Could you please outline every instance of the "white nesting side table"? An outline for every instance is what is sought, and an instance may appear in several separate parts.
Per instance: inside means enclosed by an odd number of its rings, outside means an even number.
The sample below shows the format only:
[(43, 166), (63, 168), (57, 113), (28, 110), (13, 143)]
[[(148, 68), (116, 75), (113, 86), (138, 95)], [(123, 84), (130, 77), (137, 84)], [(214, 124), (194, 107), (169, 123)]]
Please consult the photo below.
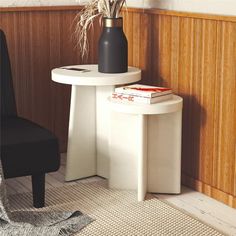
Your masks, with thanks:
[(182, 108), (183, 100), (181, 97), (174, 95), (172, 100), (165, 101), (151, 105), (145, 104), (126, 104), (110, 101), (111, 113), (109, 146), (110, 148), (110, 172), (109, 185), (111, 188), (124, 189), (137, 189), (139, 201), (144, 200), (146, 192), (161, 193), (180, 193), (181, 173), (181, 144), (182, 122)]
[(76, 71), (57, 68), (52, 70), (52, 80), (59, 83), (72, 85), (70, 112), (67, 158), (65, 180), (68, 181), (95, 175), (99, 175), (108, 179), (109, 171), (109, 155), (108, 140), (110, 116), (109, 115), (109, 107), (107, 103), (107, 97), (114, 91), (115, 85), (119, 85), (131, 83), (141, 80), (141, 70), (130, 66), (127, 73), (113, 74), (98, 73), (98, 65), (75, 65), (66, 67), (71, 68), (80, 68), (88, 70), (87, 72)]

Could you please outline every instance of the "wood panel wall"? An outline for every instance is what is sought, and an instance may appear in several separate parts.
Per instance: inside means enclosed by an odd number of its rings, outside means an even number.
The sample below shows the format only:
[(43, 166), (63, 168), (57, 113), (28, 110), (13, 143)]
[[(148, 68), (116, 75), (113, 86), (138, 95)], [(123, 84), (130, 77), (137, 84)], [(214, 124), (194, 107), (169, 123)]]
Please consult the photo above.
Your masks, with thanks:
[[(124, 21), (124, 29), (129, 42), (129, 64), (142, 68), (143, 74), (142, 83), (172, 87), (175, 93), (184, 98), (182, 152), (182, 183), (236, 208), (236, 68), (236, 17), (229, 17), (156, 10), (129, 9), (123, 13)], [(71, 38), (73, 30), (73, 21), (77, 8), (73, 7), (56, 8), (10, 9), (0, 9), (0, 26), (7, 34), (12, 64), (18, 109), (20, 115), (29, 118), (54, 131), (60, 139), (61, 149), (66, 150), (69, 111), (70, 87), (53, 83), (50, 78), (50, 70), (55, 67), (81, 63), (78, 50), (74, 48), (74, 44)], [(100, 32), (97, 26), (93, 28), (89, 38), (91, 44), (89, 58), (82, 63), (96, 63), (97, 55), (96, 47)]]

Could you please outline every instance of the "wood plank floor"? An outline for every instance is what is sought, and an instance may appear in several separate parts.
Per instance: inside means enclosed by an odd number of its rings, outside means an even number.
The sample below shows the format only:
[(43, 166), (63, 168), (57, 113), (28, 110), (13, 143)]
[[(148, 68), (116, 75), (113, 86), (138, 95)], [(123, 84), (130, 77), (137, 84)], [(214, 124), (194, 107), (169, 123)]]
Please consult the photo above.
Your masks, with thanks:
[[(183, 186), (182, 187), (182, 194), (180, 195), (154, 194), (157, 198), (164, 199), (177, 207), (184, 210), (192, 215), (193, 215), (205, 222), (232, 236), (236, 236), (236, 209), (231, 208), (226, 205), (206, 196), (206, 195), (200, 193)], [(62, 163), (59, 171), (52, 173), (46, 175), (46, 189), (54, 187), (58, 187), (66, 185), (73, 185), (79, 182), (83, 182), (87, 183), (101, 180), (101, 177), (93, 177), (75, 181), (69, 182), (64, 182), (65, 164), (65, 154), (62, 154)], [(6, 182), (7, 187), (7, 191), (9, 195), (18, 193), (27, 192), (31, 191), (31, 177), (18, 177), (20, 178), (7, 179)]]

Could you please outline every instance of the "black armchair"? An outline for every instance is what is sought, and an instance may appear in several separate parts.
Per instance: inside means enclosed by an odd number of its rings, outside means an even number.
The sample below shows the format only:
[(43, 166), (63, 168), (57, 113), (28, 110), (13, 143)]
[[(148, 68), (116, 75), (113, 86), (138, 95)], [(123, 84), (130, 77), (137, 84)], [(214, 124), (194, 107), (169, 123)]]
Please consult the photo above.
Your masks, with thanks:
[(45, 202), (45, 173), (56, 171), (59, 169), (60, 163), (60, 158), (58, 142), (57, 138), (50, 132), (44, 128), (28, 120), (18, 117), (17, 113), (13, 87), (10, 62), (5, 35), (1, 29), (0, 32), (0, 67), (1, 99), (1, 158), (4, 175), (5, 178), (8, 178), (32, 175), (33, 206), (38, 208), (44, 206)]

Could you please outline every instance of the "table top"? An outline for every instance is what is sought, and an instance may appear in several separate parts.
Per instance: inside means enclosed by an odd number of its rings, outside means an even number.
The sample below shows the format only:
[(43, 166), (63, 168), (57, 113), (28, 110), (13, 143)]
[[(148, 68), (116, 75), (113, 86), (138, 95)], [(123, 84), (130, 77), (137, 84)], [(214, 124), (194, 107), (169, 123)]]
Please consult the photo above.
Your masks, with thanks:
[[(118, 85), (132, 83), (141, 80), (141, 70), (137, 68), (133, 67), (128, 67), (128, 72), (124, 73), (102, 73), (98, 72), (98, 65), (73, 65), (71, 66), (66, 66), (59, 68), (53, 69), (51, 73), (53, 81), (64, 84), (76, 85), (87, 86), (97, 86), (114, 85)], [(77, 68), (86, 69), (83, 71), (69, 70), (68, 68)]]
[(151, 115), (152, 114), (162, 114), (176, 112), (182, 110), (183, 103), (183, 99), (177, 95), (173, 95), (173, 98), (169, 100), (164, 101), (153, 104), (146, 104), (128, 103), (124, 103), (113, 101), (109, 98), (108, 98), (110, 106), (113, 111), (131, 114)]

